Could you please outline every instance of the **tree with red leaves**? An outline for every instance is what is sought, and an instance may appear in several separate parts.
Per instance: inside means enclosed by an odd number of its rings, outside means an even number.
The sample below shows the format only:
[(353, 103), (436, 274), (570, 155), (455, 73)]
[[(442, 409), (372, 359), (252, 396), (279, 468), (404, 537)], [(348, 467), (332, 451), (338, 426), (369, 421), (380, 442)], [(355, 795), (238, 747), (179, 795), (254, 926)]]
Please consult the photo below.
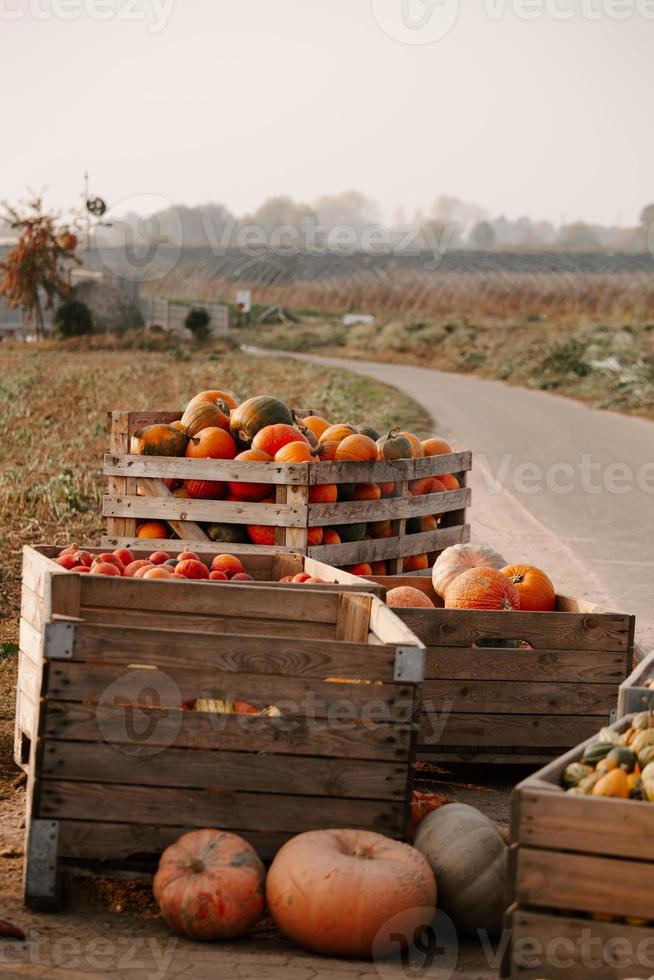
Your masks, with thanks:
[(80, 259), (74, 254), (77, 243), (77, 237), (66, 229), (59, 233), (56, 228), (57, 216), (44, 212), (41, 197), (29, 202), (25, 212), (4, 204), (6, 219), (12, 228), (20, 231), (18, 242), (0, 265), (2, 276), (0, 280), (0, 295), (5, 296), (11, 308), (22, 307), (27, 310), (29, 319), (34, 321), (37, 339), (42, 338), (44, 331), (44, 309), (52, 309), (55, 298), (65, 296), (70, 288), (62, 267), (62, 261), (68, 260), (81, 265)]

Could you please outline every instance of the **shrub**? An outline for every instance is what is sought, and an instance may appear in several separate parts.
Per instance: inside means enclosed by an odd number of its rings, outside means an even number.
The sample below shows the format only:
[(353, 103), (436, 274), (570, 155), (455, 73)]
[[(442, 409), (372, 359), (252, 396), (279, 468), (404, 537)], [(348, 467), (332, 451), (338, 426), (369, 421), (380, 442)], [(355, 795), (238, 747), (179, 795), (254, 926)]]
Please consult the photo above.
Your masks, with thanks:
[(196, 341), (201, 342), (206, 341), (210, 335), (209, 322), (210, 324), (210, 317), (206, 309), (201, 307), (192, 307), (186, 317), (185, 322), (185, 326), (192, 334)]
[(89, 308), (85, 303), (71, 298), (62, 302), (56, 311), (54, 322), (58, 333), (63, 337), (75, 337), (93, 333), (93, 321)]

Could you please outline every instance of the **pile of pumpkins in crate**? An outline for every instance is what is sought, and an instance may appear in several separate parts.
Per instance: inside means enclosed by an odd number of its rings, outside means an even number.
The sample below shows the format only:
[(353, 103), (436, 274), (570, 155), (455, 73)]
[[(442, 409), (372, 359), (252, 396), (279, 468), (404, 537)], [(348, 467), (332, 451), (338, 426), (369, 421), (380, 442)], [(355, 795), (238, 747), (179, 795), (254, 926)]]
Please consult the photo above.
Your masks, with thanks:
[(602, 728), (596, 739), (586, 747), (580, 761), (569, 764), (562, 774), (562, 784), (569, 794), (599, 797), (610, 797), (654, 802), (654, 714), (649, 710), (634, 716), (625, 732), (621, 733), (612, 728)]
[[(201, 392), (190, 401), (180, 419), (171, 423), (147, 425), (132, 435), (130, 450), (131, 454), (266, 463), (311, 463), (317, 461), (393, 461), (452, 453), (449, 443), (437, 437), (421, 440), (413, 433), (394, 430), (383, 436), (370, 425), (335, 424), (316, 414), (300, 416), (279, 399), (270, 395), (255, 396), (241, 403), (231, 394), (220, 389)], [(274, 486), (268, 483), (187, 479), (165, 481), (174, 497), (256, 503), (275, 503)], [(390, 520), (309, 528), (308, 545), (332, 545), (394, 536)], [(310, 488), (309, 503), (327, 504), (339, 501), (376, 501), (396, 495), (396, 482), (355, 484), (347, 483), (317, 485)], [(210, 523), (205, 530), (212, 541), (227, 544), (250, 543), (275, 546), (275, 527), (251, 524)], [(459, 482), (454, 474), (412, 480), (408, 489), (413, 496), (459, 489)], [(161, 521), (145, 521), (136, 529), (139, 538), (161, 539), (170, 537), (169, 527)], [(409, 518), (406, 531), (410, 534), (437, 530), (440, 514)], [(404, 571), (417, 571), (429, 568), (435, 556), (424, 554), (405, 558)], [(386, 562), (378, 561), (359, 569), (364, 574), (386, 575)]]

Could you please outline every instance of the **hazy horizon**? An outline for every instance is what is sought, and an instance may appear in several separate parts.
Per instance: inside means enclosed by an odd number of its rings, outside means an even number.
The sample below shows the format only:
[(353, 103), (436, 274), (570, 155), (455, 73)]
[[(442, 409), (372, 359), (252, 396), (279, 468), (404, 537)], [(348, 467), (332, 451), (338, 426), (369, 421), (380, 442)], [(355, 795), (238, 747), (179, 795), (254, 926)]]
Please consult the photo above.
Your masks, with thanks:
[[(193, 206), (209, 201), (222, 202), (238, 215), (254, 211), (268, 196), (287, 195), (302, 203), (355, 188), (379, 203), (386, 222), (402, 207), (409, 218), (417, 208), (427, 212), (437, 195), (448, 194), (479, 205), (494, 217), (543, 219), (557, 225), (578, 221), (633, 227), (643, 206), (654, 200), (654, 130), (651, 123), (653, 4), (635, 0), (623, 21), (613, 17), (611, 0), (549, 0), (539, 19), (527, 19), (527, 0), (485, 0), (476, 8), (461, 9), (447, 34), (435, 43), (414, 43), (420, 32), (398, 39), (393, 26), (400, 0), (175, 0), (142, 0), (134, 6), (144, 19), (124, 20), (125, 0), (102, 0), (114, 13), (108, 20), (94, 20), (97, 0), (10, 0), (0, 16), (0, 56), (6, 153), (0, 171), (0, 198), (14, 202), (44, 188), (47, 206), (66, 209), (80, 201), (84, 169), (90, 170), (92, 194), (100, 194), (117, 212), (131, 210), (142, 195), (156, 195), (171, 203)], [(414, 14), (435, 12), (424, 0), (408, 0)], [(456, 6), (457, 0), (441, 0), (436, 16)], [(573, 11), (565, 20), (546, 11)], [(71, 19), (56, 15), (66, 8)]]

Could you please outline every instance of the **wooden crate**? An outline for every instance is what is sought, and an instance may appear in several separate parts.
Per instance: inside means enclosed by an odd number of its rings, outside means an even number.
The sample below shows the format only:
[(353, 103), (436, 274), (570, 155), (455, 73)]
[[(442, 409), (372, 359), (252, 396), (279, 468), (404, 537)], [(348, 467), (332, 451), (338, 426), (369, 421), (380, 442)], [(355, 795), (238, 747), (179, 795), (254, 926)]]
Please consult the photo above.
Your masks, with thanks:
[[(466, 484), (472, 454), (467, 451), (426, 458), (391, 462), (284, 464), (139, 456), (129, 455), (131, 435), (145, 425), (179, 419), (180, 412), (111, 412), (110, 417), (110, 450), (104, 460), (104, 472), (108, 479), (108, 492), (103, 501), (103, 514), (107, 519), (107, 533), (101, 542), (108, 547), (139, 545), (135, 534), (140, 520), (164, 520), (188, 547), (202, 546), (207, 551), (231, 551), (231, 544), (212, 544), (201, 525), (209, 522), (264, 525), (276, 528), (276, 545), (241, 545), (242, 549), (258, 553), (283, 550), (302, 554), (333, 565), (348, 565), (377, 560), (391, 560), (393, 572), (401, 572), (403, 557), (425, 553), (438, 553), (453, 544), (470, 540), (465, 510), (470, 505), (470, 491)], [(161, 481), (165, 479), (241, 480), (270, 484), (277, 496), (274, 504), (179, 499), (172, 495)], [(396, 482), (398, 496), (382, 500), (309, 504), (310, 486), (331, 483), (369, 483)], [(393, 520), (393, 538), (315, 546), (308, 545), (308, 529), (385, 520)], [(414, 497), (409, 494), (408, 483), (414, 479), (450, 473), (457, 475), (462, 489)], [(435, 532), (405, 534), (407, 518), (442, 513), (441, 524)], [(152, 541), (153, 546), (166, 547), (168, 541)]]
[(639, 661), (631, 674), (620, 686), (618, 701), (618, 717), (620, 718), (627, 714), (636, 713), (641, 711), (654, 709), (654, 650), (648, 655), (639, 657), (640, 649), (636, 644), (635, 660)]
[[(635, 617), (609, 612), (581, 600), (558, 596), (556, 612), (486, 612), (462, 610), (398, 609), (394, 610), (427, 647), (427, 662), (423, 695), (423, 711), (418, 750), (421, 757), (435, 761), (505, 763), (541, 763), (572, 747), (615, 718), (618, 686), (632, 668)], [(407, 580), (390, 576), (370, 579), (388, 589), (404, 584), (419, 588), (441, 607), (428, 575)], [(519, 648), (492, 648), (492, 639), (523, 642)]]
[[(340, 826), (370, 829), (401, 839), (409, 839), (413, 762), (425, 652), (419, 641), (374, 594), (201, 582), (134, 581), (126, 578), (51, 573), (40, 564), (33, 573), (43, 575), (43, 600), (38, 600), (39, 584), (31, 578), (23, 649), (34, 670), (35, 717), (29, 759), (25, 897), (30, 906), (57, 904), (59, 872), (67, 865), (98, 861), (104, 874), (115, 868), (132, 873), (150, 867), (162, 849), (185, 831), (210, 825), (246, 836), (266, 859), (288, 838), (305, 830)], [(282, 717), (228, 715), (181, 709), (192, 700), (209, 697), (278, 706)]]
[[(40, 661), (34, 660), (33, 653), (39, 649), (32, 630), (41, 630), (43, 623), (49, 621), (51, 604), (50, 593), (52, 576), (72, 576), (53, 560), (61, 549), (53, 546), (25, 547), (23, 551), (23, 583), (21, 609), (19, 667), (16, 693), (17, 705), (15, 721), (14, 758), (17, 765), (26, 770), (29, 760), (29, 747), (35, 720)], [(359, 577), (304, 556), (287, 553), (275, 554), (242, 554), (236, 545), (230, 553), (238, 555), (249, 573), (257, 580), (251, 583), (241, 583), (246, 587), (255, 587), (264, 581), (271, 588), (284, 588), (277, 580), (282, 576), (305, 571), (330, 583), (326, 585), (301, 585), (306, 590), (341, 591), (371, 593), (383, 596), (384, 588)], [(135, 558), (147, 558), (154, 549), (148, 548), (144, 550), (134, 549)], [(214, 555), (198, 550), (199, 557), (208, 562)], [(96, 554), (106, 549), (91, 547), (84, 549)], [(212, 583), (220, 589), (230, 588), (231, 584)], [(216, 593), (216, 605), (220, 604), (220, 593)], [(202, 628), (195, 621), (192, 629)]]
[[(596, 739), (590, 739), (517, 785), (513, 797), (510, 860), (510, 905), (505, 922), (511, 938), (501, 974), (514, 980), (533, 980), (537, 978), (581, 980), (591, 977), (603, 980), (650, 977), (654, 971), (654, 806), (651, 802), (569, 795), (559, 785), (564, 768), (570, 763), (580, 759), (585, 746)], [(629, 726), (626, 718), (614, 725), (619, 732)], [(624, 920), (647, 920), (642, 925)], [(595, 921), (596, 916), (614, 921)]]

